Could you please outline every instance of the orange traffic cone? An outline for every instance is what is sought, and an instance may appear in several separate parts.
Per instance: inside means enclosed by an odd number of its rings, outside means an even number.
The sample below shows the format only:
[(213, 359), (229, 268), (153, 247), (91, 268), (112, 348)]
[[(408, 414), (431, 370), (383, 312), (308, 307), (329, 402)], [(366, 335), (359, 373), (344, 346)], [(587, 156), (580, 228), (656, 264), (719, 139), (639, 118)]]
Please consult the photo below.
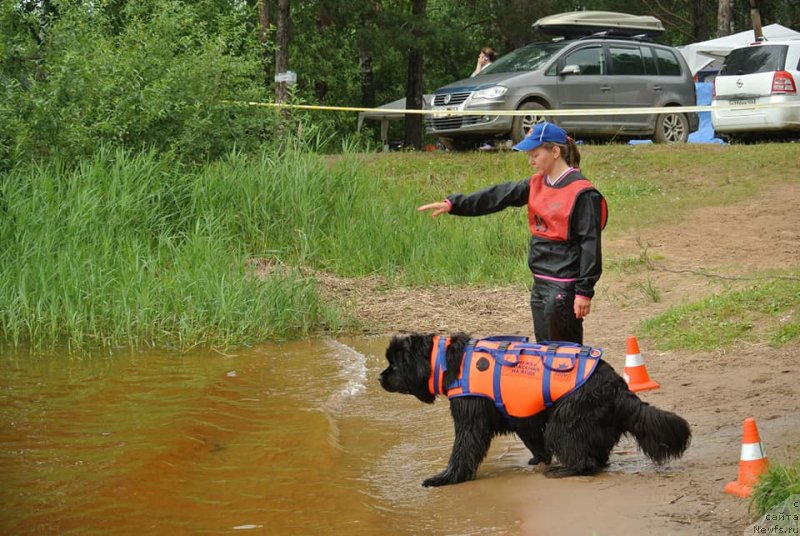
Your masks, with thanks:
[(639, 348), (638, 342), (636, 336), (629, 336), (627, 342), (626, 357), (623, 377), (631, 391), (636, 392), (653, 389), (661, 387), (658, 383), (650, 379), (641, 354)]
[(724, 492), (746, 498), (752, 494), (752, 488), (768, 467), (768, 461), (761, 443), (757, 427), (754, 418), (748, 418), (744, 420), (742, 446), (737, 480), (728, 483), (724, 488)]

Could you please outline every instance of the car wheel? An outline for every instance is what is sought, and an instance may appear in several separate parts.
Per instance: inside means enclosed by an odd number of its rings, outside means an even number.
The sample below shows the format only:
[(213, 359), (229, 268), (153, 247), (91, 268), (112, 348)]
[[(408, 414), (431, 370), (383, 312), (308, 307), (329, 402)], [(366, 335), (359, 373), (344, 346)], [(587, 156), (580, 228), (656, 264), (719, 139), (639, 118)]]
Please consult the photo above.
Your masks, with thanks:
[(656, 122), (656, 128), (653, 139), (654, 143), (684, 143), (688, 141), (689, 131), (689, 124), (686, 115), (682, 113), (666, 113), (658, 116)]
[(534, 125), (545, 121), (546, 117), (539, 112), (547, 108), (538, 102), (526, 102), (519, 107), (518, 110), (531, 110), (530, 114), (514, 116), (512, 124), (511, 137), (514, 144), (519, 143), (526, 136), (528, 132)]

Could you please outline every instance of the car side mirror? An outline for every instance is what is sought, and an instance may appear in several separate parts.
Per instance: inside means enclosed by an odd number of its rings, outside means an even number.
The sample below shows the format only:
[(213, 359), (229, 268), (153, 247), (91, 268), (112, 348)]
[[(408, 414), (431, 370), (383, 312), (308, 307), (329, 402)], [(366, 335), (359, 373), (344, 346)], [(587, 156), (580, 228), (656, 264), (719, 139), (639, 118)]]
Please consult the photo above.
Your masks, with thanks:
[(561, 70), (559, 74), (563, 76), (565, 75), (580, 74), (580, 68), (578, 65), (572, 64), (571, 65), (567, 65)]

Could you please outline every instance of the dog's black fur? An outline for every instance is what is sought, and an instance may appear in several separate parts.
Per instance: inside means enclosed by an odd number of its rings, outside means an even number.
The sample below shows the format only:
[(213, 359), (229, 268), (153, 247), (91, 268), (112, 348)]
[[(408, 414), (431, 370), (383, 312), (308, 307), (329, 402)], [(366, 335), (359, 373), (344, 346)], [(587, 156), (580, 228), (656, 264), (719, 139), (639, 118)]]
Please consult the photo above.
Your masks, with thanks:
[[(595, 371), (580, 389), (559, 399), (553, 406), (531, 417), (506, 419), (495, 406), (493, 401), (479, 396), (458, 397), (450, 400), (450, 407), (455, 427), (455, 440), (447, 468), (439, 474), (425, 480), (423, 486), (438, 486), (458, 483), (475, 478), (478, 467), (488, 452), (492, 438), (497, 434), (516, 433), (532, 453), (530, 464), (550, 464), (554, 455), (562, 467), (550, 467), (545, 474), (551, 477), (595, 474), (607, 465), (610, 452), (623, 433), (630, 433), (647, 456), (657, 463), (680, 457), (689, 445), (691, 434), (688, 423), (675, 413), (660, 410), (640, 400), (609, 364), (600, 360)], [(425, 403), (434, 403), (435, 396), (428, 391), (428, 380), (431, 373), (430, 359), (434, 334), (413, 334), (393, 337), (385, 354), (390, 365), (380, 374), (379, 382), (386, 391), (413, 395)], [(451, 384), (457, 377), (469, 335), (460, 333), (452, 336), (446, 355), (447, 367), (443, 385)]]

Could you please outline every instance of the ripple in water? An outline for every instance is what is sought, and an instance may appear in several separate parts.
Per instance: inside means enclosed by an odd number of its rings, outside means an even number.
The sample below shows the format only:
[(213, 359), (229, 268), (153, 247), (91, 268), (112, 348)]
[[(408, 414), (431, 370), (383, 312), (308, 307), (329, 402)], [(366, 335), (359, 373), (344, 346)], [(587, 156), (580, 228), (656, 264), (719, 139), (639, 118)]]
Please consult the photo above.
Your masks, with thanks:
[(338, 418), (348, 406), (349, 401), (365, 391), (367, 378), (367, 365), (365, 356), (351, 347), (334, 340), (330, 340), (326, 343), (332, 348), (333, 352), (329, 357), (339, 362), (338, 374), (343, 384), (341, 388), (333, 392), (330, 396), (322, 405), (321, 409), (325, 414), (329, 424), (329, 431), (328, 438), (332, 446), (343, 451), (340, 441), (340, 432), (338, 422)]

